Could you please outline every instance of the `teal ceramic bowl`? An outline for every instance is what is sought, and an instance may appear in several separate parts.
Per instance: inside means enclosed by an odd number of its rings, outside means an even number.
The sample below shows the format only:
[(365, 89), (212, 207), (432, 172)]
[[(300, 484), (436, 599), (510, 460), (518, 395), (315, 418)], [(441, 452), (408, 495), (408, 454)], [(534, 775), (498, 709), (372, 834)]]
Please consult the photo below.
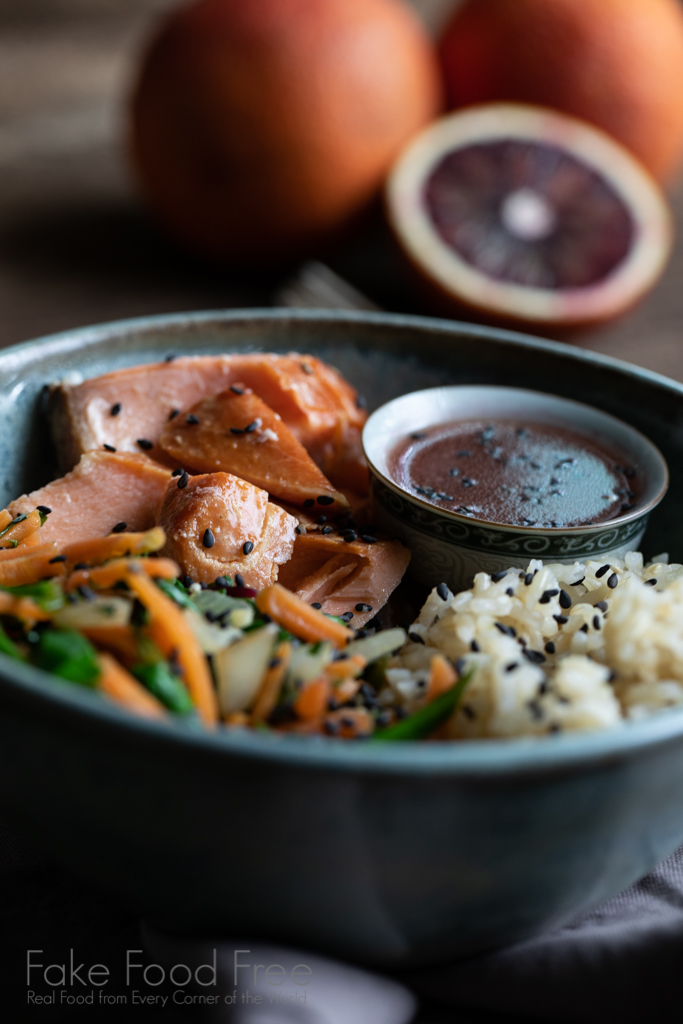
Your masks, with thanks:
[[(0, 657), (0, 799), (4, 812), (52, 857), (154, 923), (210, 934), (240, 934), (293, 943), (384, 966), (429, 964), (529, 937), (566, 922), (636, 880), (683, 841), (683, 712), (673, 710), (614, 731), (531, 740), (375, 745), (258, 733), (202, 734), (179, 724), (148, 723), (129, 717), (94, 694)], [(407, 391), (443, 384), (500, 384), (575, 397), (633, 425), (658, 446), (674, 472), (668, 494), (652, 515), (644, 547), (683, 560), (683, 474), (683, 387), (666, 379), (562, 345), (451, 322), (375, 314), (252, 311), (197, 314), (124, 322), (57, 335), (0, 352), (0, 503), (48, 479), (55, 472), (41, 407), (44, 385), (72, 371), (87, 375), (176, 352), (216, 352), (255, 348), (313, 352), (337, 365), (367, 395), (371, 409)]]

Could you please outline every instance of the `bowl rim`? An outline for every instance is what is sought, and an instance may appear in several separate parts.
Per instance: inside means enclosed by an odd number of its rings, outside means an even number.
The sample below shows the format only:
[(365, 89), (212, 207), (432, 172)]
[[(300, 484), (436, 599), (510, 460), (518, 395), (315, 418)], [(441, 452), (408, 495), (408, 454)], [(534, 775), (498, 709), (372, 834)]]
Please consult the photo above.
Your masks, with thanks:
[[(410, 392), (391, 400), (379, 407), (368, 417), (362, 432), (362, 448), (370, 470), (383, 484), (398, 494), (405, 500), (446, 520), (476, 525), (483, 529), (489, 528), (498, 532), (512, 532), (554, 538), (566, 534), (576, 535), (606, 531), (638, 520), (651, 513), (664, 498), (669, 487), (670, 479), (668, 464), (657, 446), (641, 432), (623, 420), (586, 403), (530, 388), (521, 388), (504, 385), (445, 385)], [(649, 455), (662, 477), (662, 484), (653, 496), (644, 504), (636, 503), (634, 511), (599, 522), (553, 528), (495, 522), (473, 515), (466, 515), (433, 504), (410, 491), (380, 469), (368, 451), (372, 430), (377, 428), (380, 417), (394, 405), (407, 398), (417, 398), (440, 392), (459, 391), (463, 389), (504, 392), (521, 396), (530, 395), (557, 400), (564, 407), (577, 407), (589, 410), (593, 414), (606, 421), (610, 421), (634, 435)], [(576, 433), (581, 436), (582, 428), (576, 428)]]
[[(122, 742), (138, 739), (157, 744), (180, 744), (221, 757), (234, 757), (319, 770), (418, 777), (422, 776), (493, 777), (582, 769), (631, 756), (683, 738), (683, 706), (652, 714), (648, 718), (607, 730), (536, 738), (532, 737), (438, 743), (403, 741), (390, 744), (352, 743), (327, 737), (315, 738), (245, 731), (197, 732), (178, 722), (160, 723), (138, 718), (111, 704), (95, 692), (60, 681), (39, 670), (0, 654), (0, 703), (28, 705), (36, 713), (48, 714), (55, 725), (63, 717), (92, 732), (92, 726), (121, 736)], [(448, 338), (466, 336), (511, 343), (532, 351), (548, 352), (593, 366), (612, 370), (635, 381), (648, 381), (683, 398), (683, 384), (663, 375), (605, 355), (513, 331), (450, 320), (403, 314), (364, 311), (302, 310), (262, 308), (193, 311), (116, 320), (43, 336), (0, 350), (0, 385), (21, 380), (19, 375), (35, 352), (57, 355), (94, 348), (113, 337), (178, 328), (194, 328), (205, 324), (314, 323), (322, 327), (340, 324), (427, 331)]]

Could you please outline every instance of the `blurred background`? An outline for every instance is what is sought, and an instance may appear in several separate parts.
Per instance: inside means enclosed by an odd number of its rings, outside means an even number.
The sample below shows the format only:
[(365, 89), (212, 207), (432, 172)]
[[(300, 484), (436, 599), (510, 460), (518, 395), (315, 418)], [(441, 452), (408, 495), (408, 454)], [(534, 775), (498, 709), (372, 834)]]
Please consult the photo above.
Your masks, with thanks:
[[(200, 262), (166, 240), (138, 196), (125, 153), (126, 107), (145, 44), (159, 15), (177, 5), (177, 0), (0, 0), (0, 347), (58, 330), (109, 319), (192, 309), (270, 304), (284, 271), (240, 271)], [(679, 240), (664, 276), (641, 305), (622, 320), (574, 340), (576, 344), (625, 359), (683, 380), (683, 247)], [(378, 210), (374, 211), (343, 241), (324, 254), (327, 263), (381, 306), (396, 311), (427, 312), (406, 292)], [(454, 0), (412, 0), (430, 30), (436, 32), (454, 7)], [(678, 185), (669, 194), (679, 226), (683, 221), (683, 190)]]

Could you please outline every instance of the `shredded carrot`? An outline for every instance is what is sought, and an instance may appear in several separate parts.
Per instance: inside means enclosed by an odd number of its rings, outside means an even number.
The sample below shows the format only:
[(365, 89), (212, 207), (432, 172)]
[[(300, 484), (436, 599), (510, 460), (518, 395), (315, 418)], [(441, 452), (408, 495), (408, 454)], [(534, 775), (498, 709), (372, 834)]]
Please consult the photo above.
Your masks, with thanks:
[(363, 671), (367, 664), (367, 660), (362, 654), (355, 654), (348, 658), (343, 658), (337, 661), (331, 662), (325, 667), (325, 673), (330, 679), (337, 680), (343, 680), (349, 678), (355, 678)]
[(277, 623), (299, 638), (311, 642), (328, 640), (339, 649), (355, 636), (354, 631), (329, 618), (294, 594), (279, 584), (274, 584), (260, 591), (256, 597), (256, 604), (260, 611), (268, 615)]
[(4, 530), (9, 524), (13, 518), (11, 514), (7, 509), (0, 510), (0, 531)]
[(225, 720), (226, 725), (237, 726), (249, 726), (249, 715), (243, 711), (235, 711), (228, 714)]
[(165, 533), (159, 526), (144, 532), (111, 534), (102, 538), (94, 538), (70, 544), (63, 548), (62, 552), (70, 563), (86, 563), (93, 566), (99, 565), (111, 559), (134, 555), (148, 554), (159, 550), (165, 545)]
[(18, 546), (2, 549), (0, 541), (0, 562), (10, 561), (18, 557), (22, 557), (30, 553), (35, 555), (39, 552), (35, 549), (50, 550), (57, 554), (56, 544), (49, 542), (41, 544), (39, 533), (36, 531)]
[(432, 656), (430, 663), (430, 673), (427, 690), (427, 699), (430, 702), (453, 687), (458, 679), (457, 674), (451, 663), (442, 654), (436, 654)]
[(149, 634), (166, 657), (175, 652), (191, 697), (199, 715), (207, 726), (212, 726), (218, 721), (218, 703), (206, 657), (199, 646), (190, 625), (177, 605), (160, 590), (146, 574), (130, 568), (125, 578), (128, 588), (135, 593), (150, 614)]
[(162, 704), (110, 655), (104, 653), (99, 655), (101, 674), (98, 685), (99, 689), (109, 697), (125, 706), (130, 710), (145, 717), (158, 718), (166, 718), (166, 712)]
[(139, 660), (139, 646), (132, 628), (128, 625), (114, 624), (104, 624), (96, 626), (79, 627), (79, 631), (85, 635), (95, 646), (111, 652), (126, 665), (130, 666)]
[(37, 510), (33, 510), (20, 522), (7, 528), (5, 533), (0, 537), (0, 546), (6, 546), (9, 542), (14, 541), (20, 543), (41, 528), (41, 519), (40, 514)]
[(176, 563), (167, 558), (143, 559), (130, 559), (125, 558), (112, 561), (103, 566), (92, 569), (77, 570), (70, 575), (66, 584), (67, 590), (72, 590), (81, 585), (91, 585), (105, 589), (113, 586), (118, 582), (125, 581), (130, 573), (143, 573), (150, 577), (172, 579), (178, 577), (180, 570)]
[(293, 709), (299, 719), (303, 721), (320, 718), (326, 710), (331, 690), (330, 682), (325, 676), (321, 677), (306, 684), (293, 702)]
[(343, 704), (353, 699), (356, 695), (360, 687), (360, 682), (352, 678), (346, 678), (333, 687), (332, 694), (332, 698), (339, 704)]
[(57, 555), (57, 548), (55, 544), (50, 544), (28, 549), (30, 553), (22, 554), (18, 557), (10, 560), (0, 562), (0, 586), (15, 586), (34, 583), (45, 578), (64, 574), (64, 565), (60, 562), (54, 564), (51, 560)]
[(252, 724), (256, 725), (266, 721), (276, 706), (284, 678), (286, 674), (290, 660), (292, 647), (290, 642), (283, 642), (277, 646), (271, 666), (266, 672), (252, 712)]
[(0, 591), (0, 614), (6, 615), (10, 615), (27, 623), (33, 623), (39, 621), (46, 621), (50, 619), (50, 614), (42, 610), (32, 599), (24, 597), (19, 598), (14, 595)]
[(368, 710), (364, 708), (344, 708), (337, 711), (332, 711), (325, 716), (325, 722), (328, 726), (327, 731), (342, 738), (349, 739), (368, 735), (374, 732), (374, 719)]

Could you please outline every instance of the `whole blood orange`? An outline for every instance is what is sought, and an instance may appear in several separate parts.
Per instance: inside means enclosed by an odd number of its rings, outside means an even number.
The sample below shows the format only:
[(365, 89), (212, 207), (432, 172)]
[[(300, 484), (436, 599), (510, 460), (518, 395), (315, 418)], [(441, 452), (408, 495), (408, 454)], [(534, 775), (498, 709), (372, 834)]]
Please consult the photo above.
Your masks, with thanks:
[(388, 217), (400, 245), (438, 310), (559, 334), (610, 319), (626, 310), (650, 288), (663, 269), (672, 245), (672, 219), (660, 188), (629, 152), (604, 133), (583, 122), (547, 109), (511, 104), (491, 104), (472, 108), (440, 119), (417, 136), (400, 157), (387, 182)]
[(441, 40), (440, 51), (450, 106), (455, 108), (492, 101), (516, 101), (555, 108), (599, 126), (627, 146), (656, 177), (663, 179), (671, 175), (683, 157), (683, 11), (679, 0), (466, 0), (447, 25)]
[(203, 256), (257, 264), (301, 255), (338, 230), (377, 193), (389, 167), (406, 141), (439, 111), (441, 84), (436, 54), (415, 16), (400, 0), (196, 0), (167, 17), (146, 55), (132, 101), (132, 151), (139, 177), (151, 205), (172, 235)]

